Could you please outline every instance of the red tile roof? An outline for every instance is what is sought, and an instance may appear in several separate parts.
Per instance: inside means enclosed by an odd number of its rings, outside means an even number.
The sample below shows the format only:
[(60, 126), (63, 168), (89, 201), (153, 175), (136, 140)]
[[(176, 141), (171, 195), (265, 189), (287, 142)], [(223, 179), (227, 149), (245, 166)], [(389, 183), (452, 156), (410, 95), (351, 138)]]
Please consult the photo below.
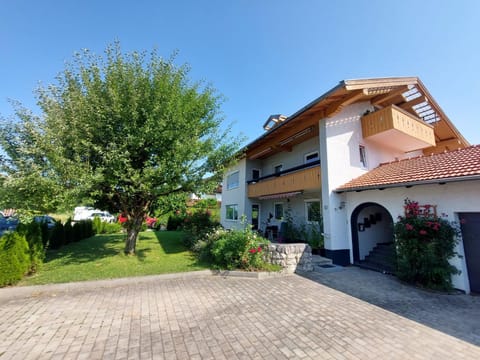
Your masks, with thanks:
[(478, 178), (480, 181), (480, 144), (466, 148), (448, 152), (427, 156), (421, 156), (383, 164), (363, 175), (352, 180), (336, 189), (337, 192), (372, 189), (386, 187), (405, 186), (425, 183), (462, 180), (466, 180), (472, 178)]

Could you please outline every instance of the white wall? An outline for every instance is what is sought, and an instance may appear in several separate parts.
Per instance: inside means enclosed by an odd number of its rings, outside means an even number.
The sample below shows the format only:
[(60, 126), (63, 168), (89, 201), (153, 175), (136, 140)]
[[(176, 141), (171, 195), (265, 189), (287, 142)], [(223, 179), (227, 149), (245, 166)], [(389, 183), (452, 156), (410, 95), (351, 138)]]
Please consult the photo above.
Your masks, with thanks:
[[(227, 170), (224, 175), (222, 190), (221, 219), (221, 223), (223, 227), (228, 229), (239, 228), (241, 227), (241, 218), (243, 214), (246, 214), (246, 211), (249, 206), (246, 200), (247, 192), (246, 185), (246, 159), (242, 158), (238, 163)], [(235, 171), (239, 171), (239, 186), (240, 187), (228, 190), (227, 187), (227, 177)], [(238, 205), (238, 220), (234, 221), (226, 219), (226, 206), (236, 204)], [(250, 213), (251, 209), (249, 209)]]
[[(458, 222), (457, 214), (461, 212), (480, 212), (480, 181), (463, 181), (465, 182), (447, 183), (443, 185), (434, 184), (430, 185), (420, 185), (409, 188), (402, 187), (396, 188), (388, 188), (382, 191), (378, 190), (373, 190), (358, 192), (352, 192), (346, 193), (346, 202), (348, 217), (346, 228), (350, 229), (349, 221), (352, 213), (357, 206), (366, 202), (375, 202), (385, 207), (390, 213), (394, 221), (400, 216), (404, 214), (404, 200), (407, 198), (413, 201), (418, 201), (421, 205), (426, 204), (437, 205), (437, 215), (445, 215), (448, 220)], [(454, 287), (468, 292), (470, 291), (464, 253), (463, 243), (460, 241), (456, 249), (457, 253), (462, 257), (455, 257), (449, 262), (462, 272), (460, 275), (454, 275), (452, 279)], [(351, 235), (350, 231), (348, 235), (349, 241), (349, 248), (351, 248)]]
[[(376, 167), (381, 163), (418, 155), (418, 151), (406, 154), (379, 145), (363, 138), (361, 127), (361, 118), (367, 109), (372, 110), (370, 102), (362, 102), (345, 107), (341, 112), (330, 118), (320, 120), (320, 157), (322, 161), (322, 191), (325, 235), (325, 247), (332, 250), (349, 248), (348, 233), (345, 226), (347, 222), (346, 212), (340, 205), (344, 200), (344, 195), (333, 193), (336, 188)], [(359, 145), (365, 146), (367, 159), (367, 168), (363, 168), (360, 162)]]

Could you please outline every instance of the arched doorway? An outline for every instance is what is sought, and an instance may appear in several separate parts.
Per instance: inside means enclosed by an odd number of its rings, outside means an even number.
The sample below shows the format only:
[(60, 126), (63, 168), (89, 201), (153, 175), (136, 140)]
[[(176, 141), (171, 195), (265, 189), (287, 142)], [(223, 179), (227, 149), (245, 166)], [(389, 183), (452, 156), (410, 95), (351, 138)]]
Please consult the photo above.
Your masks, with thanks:
[(360, 205), (356, 207), (351, 216), (352, 247), (354, 264), (374, 270), (391, 273), (395, 271), (396, 254), (394, 244), (393, 221), (392, 217), (386, 208), (376, 203), (368, 202)]

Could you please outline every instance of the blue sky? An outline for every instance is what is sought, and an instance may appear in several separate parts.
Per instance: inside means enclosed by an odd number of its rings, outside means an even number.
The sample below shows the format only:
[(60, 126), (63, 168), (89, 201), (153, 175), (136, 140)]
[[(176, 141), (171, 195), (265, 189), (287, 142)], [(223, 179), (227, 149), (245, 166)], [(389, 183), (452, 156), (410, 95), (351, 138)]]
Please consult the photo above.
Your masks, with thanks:
[(62, 70), (75, 51), (85, 48), (100, 54), (115, 39), (120, 41), (124, 51), (157, 49), (166, 58), (175, 50), (179, 50), (178, 63), (188, 62), (192, 66), (191, 76), (194, 80), (205, 79), (227, 98), (222, 107), (226, 123), (233, 122), (232, 135), (243, 134), (251, 141), (262, 133), (262, 125), (269, 115), (279, 113), (290, 115), (344, 79), (392, 76), (418, 76), (463, 135), (473, 144), (480, 144), (480, 130), (477, 106), (480, 102), (480, 1), (410, 0), (388, 1), (255, 0), (177, 0), (173, 1), (71, 0), (3, 0), (0, 5), (0, 115), (6, 117), (13, 113), (7, 98), (21, 101), (26, 107), (35, 109), (34, 90), (41, 81), (45, 85), (53, 82), (56, 74)]

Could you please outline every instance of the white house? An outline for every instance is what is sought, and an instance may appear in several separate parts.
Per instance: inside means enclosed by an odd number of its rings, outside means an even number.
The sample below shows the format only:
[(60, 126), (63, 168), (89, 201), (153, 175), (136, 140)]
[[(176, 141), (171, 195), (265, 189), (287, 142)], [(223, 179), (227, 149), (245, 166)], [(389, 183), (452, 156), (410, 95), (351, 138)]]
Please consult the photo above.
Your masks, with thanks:
[(265, 133), (245, 147), (241, 159), (225, 173), (222, 195), (221, 222), (225, 228), (239, 227), (242, 214), (255, 228), (279, 230), (287, 212), (295, 224), (307, 223), (312, 220), (312, 212), (321, 207), (323, 218), (326, 256), (338, 265), (359, 264), (372, 258), (377, 248), (393, 241), (393, 223), (398, 216), (403, 214), (405, 198), (436, 206), (438, 213), (447, 215), (452, 220), (467, 219), (467, 225), (462, 226), (463, 239), (456, 248), (461, 257), (451, 260), (463, 273), (452, 278), (455, 287), (467, 291), (480, 292), (480, 264), (474, 258), (480, 257), (480, 147), (470, 145), (454, 126), (419, 79), (415, 77), (345, 80), (289, 117), (278, 115), (271, 116), (264, 125)]

